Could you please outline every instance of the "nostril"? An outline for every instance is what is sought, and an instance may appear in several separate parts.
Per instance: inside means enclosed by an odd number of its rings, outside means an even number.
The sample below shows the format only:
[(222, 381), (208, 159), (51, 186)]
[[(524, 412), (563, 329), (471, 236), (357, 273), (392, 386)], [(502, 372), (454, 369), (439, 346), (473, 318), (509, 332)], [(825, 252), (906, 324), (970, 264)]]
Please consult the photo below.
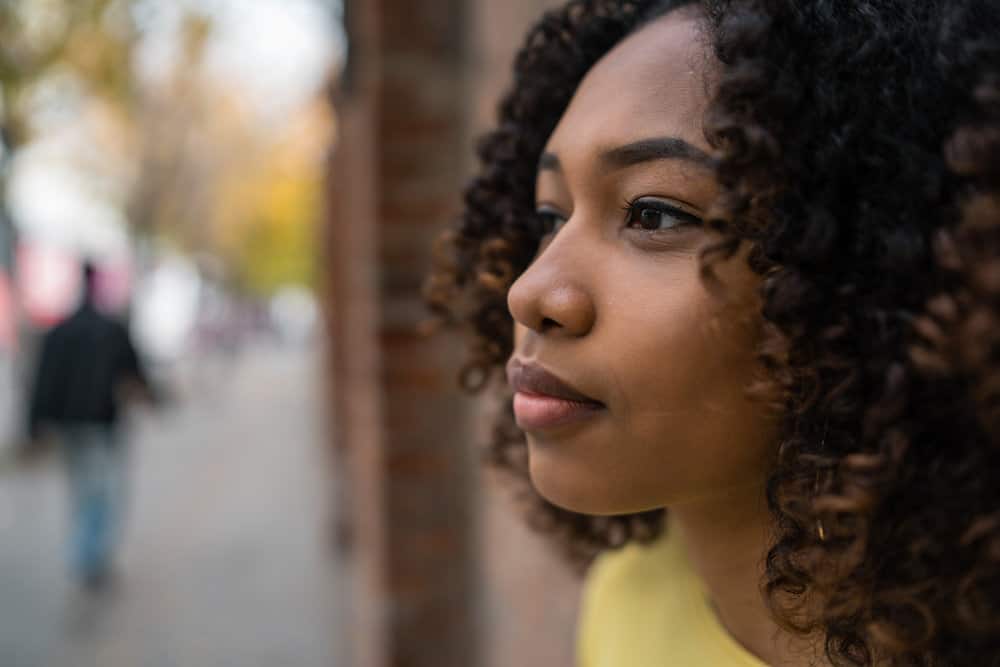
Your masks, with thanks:
[(547, 317), (542, 320), (540, 327), (541, 330), (544, 331), (560, 326), (558, 322), (553, 319)]

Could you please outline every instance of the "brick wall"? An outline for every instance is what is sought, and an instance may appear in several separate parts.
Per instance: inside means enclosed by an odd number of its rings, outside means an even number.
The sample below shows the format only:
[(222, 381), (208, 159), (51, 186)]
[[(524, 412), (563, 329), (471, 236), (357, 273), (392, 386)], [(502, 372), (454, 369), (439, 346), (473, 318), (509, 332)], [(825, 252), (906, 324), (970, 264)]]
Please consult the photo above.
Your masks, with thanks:
[[(480, 520), (482, 528), (482, 572), (480, 606), (484, 621), (483, 646), (483, 664), (487, 667), (532, 666), (571, 666), (573, 654), (573, 630), (579, 594), (579, 583), (559, 559), (550, 552), (542, 539), (528, 530), (514, 513), (504, 488), (489, 475), (479, 472), (483, 480)], [(469, 110), (471, 135), (475, 135), (493, 123), (498, 98), (509, 84), (511, 62), (528, 28), (546, 8), (561, 4), (553, 0), (507, 0), (503, 2), (483, 0), (473, 3), (473, 29), (478, 50), (474, 57), (473, 86)], [(470, 147), (465, 155), (474, 155)]]
[(473, 138), (492, 116), (495, 100), (507, 82), (511, 57), (527, 26), (550, 1), (525, 0), (358, 0), (347, 3), (352, 54), (347, 85), (335, 96), (340, 130), (330, 169), (330, 214), (326, 246), (331, 342), (334, 450), (339, 501), (335, 509), (350, 583), (349, 626), (341, 629), (346, 664), (365, 666), (570, 665), (577, 587), (571, 576), (515, 518), (501, 490), (479, 468), (476, 447), (484, 432), (480, 406), (459, 394), (454, 384), (460, 355), (458, 340), (440, 337), (426, 341), (415, 332), (425, 315), (418, 292), (428, 265), (431, 239), (458, 212), (460, 188), (471, 167)]
[(334, 508), (341, 581), (337, 591), (347, 624), (336, 629), (342, 665), (387, 665), (381, 604), (384, 597), (384, 510), (379, 489), (383, 483), (380, 458), (382, 441), (378, 346), (374, 342), (377, 319), (376, 232), (376, 168), (374, 118), (376, 64), (370, 56), (377, 56), (377, 24), (373, 5), (358, 2), (351, 7), (352, 50), (360, 51), (351, 63), (350, 89), (337, 100), (339, 138), (332, 153), (324, 262), (327, 285), (325, 302), (331, 339), (327, 347), (331, 364), (331, 422), (336, 500)]

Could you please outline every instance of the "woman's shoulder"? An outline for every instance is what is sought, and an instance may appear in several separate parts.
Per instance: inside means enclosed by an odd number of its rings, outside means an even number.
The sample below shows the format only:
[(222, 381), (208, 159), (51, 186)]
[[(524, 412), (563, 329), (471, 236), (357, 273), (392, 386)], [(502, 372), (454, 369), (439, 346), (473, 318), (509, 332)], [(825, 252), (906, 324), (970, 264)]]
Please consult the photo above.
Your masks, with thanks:
[(587, 574), (584, 590), (584, 598), (613, 599), (647, 595), (654, 592), (670, 591), (676, 584), (678, 579), (686, 579), (688, 574), (685, 564), (675, 542), (667, 536), (662, 536), (649, 544), (631, 543), (619, 549), (605, 551), (597, 557)]
[(737, 644), (722, 628), (711, 611), (702, 586), (687, 560), (680, 542), (668, 534), (647, 545), (630, 544), (620, 549), (606, 552), (597, 558), (588, 572), (584, 587), (577, 634), (578, 667), (605, 667), (625, 665), (636, 667), (670, 664), (689, 666), (734, 667), (764, 667), (762, 663)]
[(649, 545), (634, 544), (602, 553), (595, 561), (588, 572), (584, 586), (577, 636), (578, 664), (582, 667), (601, 667), (612, 664), (652, 665), (669, 647), (671, 630), (677, 627), (675, 619), (683, 611), (688, 575), (675, 545), (668, 537), (661, 537)]

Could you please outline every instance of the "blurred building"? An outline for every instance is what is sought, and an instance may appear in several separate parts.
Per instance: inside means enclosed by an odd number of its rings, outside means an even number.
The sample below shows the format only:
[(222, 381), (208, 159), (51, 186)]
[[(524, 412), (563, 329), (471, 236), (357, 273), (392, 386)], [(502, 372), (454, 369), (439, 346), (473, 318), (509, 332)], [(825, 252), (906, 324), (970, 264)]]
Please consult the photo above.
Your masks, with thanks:
[(354, 587), (350, 604), (352, 624), (343, 630), (352, 657), (344, 663), (366, 667), (397, 665), (447, 667), (572, 664), (573, 627), (579, 584), (555, 555), (514, 516), (513, 505), (480, 469), (478, 445), (486, 440), (482, 408), (456, 389), (461, 348), (455, 337), (421, 338), (416, 329), (426, 315), (418, 292), (428, 266), (432, 239), (459, 212), (461, 187), (473, 168), (473, 140), (492, 118), (497, 99), (508, 82), (512, 56), (528, 27), (553, 0), (346, 0), (349, 58), (335, 97), (340, 135), (331, 161), (331, 208), (326, 247), (331, 324), (335, 437), (340, 495), (340, 535)]

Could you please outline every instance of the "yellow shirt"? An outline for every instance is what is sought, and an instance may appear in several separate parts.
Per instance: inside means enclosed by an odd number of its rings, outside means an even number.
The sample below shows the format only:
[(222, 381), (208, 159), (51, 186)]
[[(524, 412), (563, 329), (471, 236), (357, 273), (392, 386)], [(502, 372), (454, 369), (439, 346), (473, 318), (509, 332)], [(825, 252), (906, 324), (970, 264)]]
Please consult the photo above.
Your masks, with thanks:
[(631, 544), (620, 550), (602, 554), (592, 566), (585, 583), (577, 637), (578, 667), (767, 667), (764, 663), (736, 642), (723, 628), (711, 608), (702, 583), (692, 569), (673, 530), (649, 546)]

